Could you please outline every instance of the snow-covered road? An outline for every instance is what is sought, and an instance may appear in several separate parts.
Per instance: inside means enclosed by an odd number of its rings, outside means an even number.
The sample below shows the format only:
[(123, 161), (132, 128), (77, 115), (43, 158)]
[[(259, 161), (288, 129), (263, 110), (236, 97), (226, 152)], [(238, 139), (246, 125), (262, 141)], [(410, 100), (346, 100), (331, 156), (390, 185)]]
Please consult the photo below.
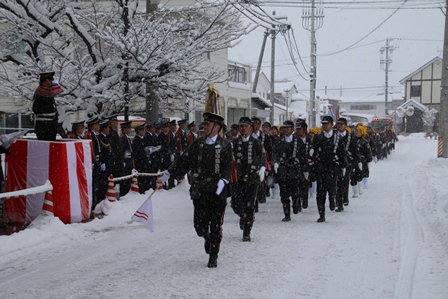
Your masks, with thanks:
[(311, 197), (309, 208), (292, 217), (292, 222), (282, 222), (283, 213), (279, 198), (268, 198), (267, 203), (260, 206), (251, 236), (253, 241), (243, 243), (237, 217), (228, 205), (225, 219), (223, 240), (216, 270), (205, 267), (208, 259), (203, 249), (202, 239), (196, 237), (192, 222), (193, 211), (186, 181), (171, 191), (157, 191), (153, 197), (155, 224), (155, 233), (150, 233), (142, 224), (129, 222), (131, 216), (144, 200), (144, 196), (130, 195), (119, 201), (107, 217), (83, 224), (64, 225), (56, 219), (10, 236), (0, 236), (0, 298), (234, 298), (428, 298), (437, 299), (448, 298), (448, 187), (444, 178), (448, 172), (448, 161), (436, 158), (437, 141), (422, 138), (421, 133), (408, 137), (401, 137), (396, 153), (388, 159), (372, 165), (369, 187), (359, 198), (350, 198), (350, 205), (341, 213), (330, 212), (327, 207), (327, 222), (316, 223), (318, 216), (315, 199)]

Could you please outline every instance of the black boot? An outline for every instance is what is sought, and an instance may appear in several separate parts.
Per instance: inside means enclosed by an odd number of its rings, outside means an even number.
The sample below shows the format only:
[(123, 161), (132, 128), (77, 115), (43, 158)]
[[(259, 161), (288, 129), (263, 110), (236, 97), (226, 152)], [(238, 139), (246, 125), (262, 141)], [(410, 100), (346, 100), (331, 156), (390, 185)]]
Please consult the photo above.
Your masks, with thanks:
[(217, 267), (217, 263), (219, 248), (219, 243), (217, 244), (211, 244), (210, 248), (210, 252), (209, 261), (207, 265), (208, 268), (215, 268)]
[(290, 205), (289, 203), (287, 204), (283, 204), (283, 208), (285, 216), (282, 220), (283, 222), (287, 222), (291, 220), (290, 215)]
[(300, 204), (298, 200), (294, 200), (293, 203), (293, 213), (295, 214), (299, 214), (297, 213), (301, 212), (301, 208)]
[(216, 268), (217, 266), (217, 258), (218, 258), (217, 254), (210, 254), (209, 260), (207, 266), (209, 268)]
[(326, 218), (325, 220), (325, 206), (323, 205), (318, 205), (318, 210), (320, 218), (316, 221), (319, 222), (325, 222)]
[(331, 211), (334, 211), (335, 209), (335, 201), (334, 197), (329, 197), (329, 206)]
[(210, 254), (211, 243), (209, 238), (209, 234), (207, 233), (205, 234), (204, 235), (204, 247), (206, 254)]
[(243, 217), (240, 217), (239, 226), (242, 231), (244, 228), (244, 224), (245, 222)]
[(335, 211), (336, 212), (340, 212), (344, 211), (344, 210), (343, 206), (338, 206)]
[(302, 207), (303, 209), (307, 209), (308, 205), (308, 199), (302, 199)]
[(251, 228), (252, 224), (247, 222), (245, 224), (244, 222), (243, 238), (243, 242), (250, 242), (251, 240), (250, 236)]

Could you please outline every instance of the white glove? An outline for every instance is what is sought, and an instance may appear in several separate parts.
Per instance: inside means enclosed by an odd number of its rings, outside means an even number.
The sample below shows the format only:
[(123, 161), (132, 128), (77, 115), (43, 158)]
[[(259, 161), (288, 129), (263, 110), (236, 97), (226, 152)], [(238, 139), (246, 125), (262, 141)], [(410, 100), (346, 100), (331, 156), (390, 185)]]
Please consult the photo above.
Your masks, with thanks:
[(172, 154), (170, 158), (170, 159), (172, 163), (175, 159), (174, 154)]
[(370, 169), (371, 162), (368, 162), (367, 164), (367, 168)]
[(131, 157), (131, 152), (127, 151), (124, 153), (124, 159), (130, 159)]
[(170, 177), (170, 173), (166, 170), (161, 177), (160, 180), (162, 183), (162, 184), (166, 183), (169, 179)]
[(266, 170), (265, 166), (262, 166), (259, 171), (258, 173), (260, 178), (260, 182), (264, 182), (263, 181), (265, 177), (265, 168)]
[(106, 169), (106, 165), (104, 162), (102, 165), (101, 163), (100, 169), (101, 171), (105, 171)]
[(305, 179), (308, 180), (309, 174), (309, 172), (303, 172)]
[(278, 163), (274, 163), (274, 172), (277, 173), (279, 165)]
[(358, 167), (361, 171), (362, 169), (362, 164), (360, 161), (358, 164)]
[(373, 159), (376, 164), (378, 160), (377, 156), (373, 156), (375, 157)]
[(222, 192), (224, 188), (225, 184), (225, 183), (221, 178), (218, 182), (217, 186), (216, 195), (220, 195)]
[(343, 168), (342, 171), (342, 175), (345, 176), (346, 172), (346, 168)]
[(314, 153), (314, 149), (310, 149), (309, 154), (311, 157), (312, 157)]

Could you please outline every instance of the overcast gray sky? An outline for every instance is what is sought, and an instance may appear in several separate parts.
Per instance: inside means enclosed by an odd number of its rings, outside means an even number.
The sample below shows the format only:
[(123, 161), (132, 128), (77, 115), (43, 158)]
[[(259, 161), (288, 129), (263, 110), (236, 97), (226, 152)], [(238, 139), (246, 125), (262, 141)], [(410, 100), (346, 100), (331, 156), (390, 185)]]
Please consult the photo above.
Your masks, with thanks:
[[(385, 71), (380, 68), (380, 49), (386, 46), (386, 38), (393, 39), (389, 44), (395, 47), (390, 68), (388, 84), (396, 90), (403, 90), (399, 81), (435, 57), (442, 56), (445, 16), (440, 8), (443, 1), (423, 0), (409, 0), (400, 10), (395, 11), (403, 1), (396, 0), (350, 1), (324, 1), (324, 16), (323, 26), (316, 31), (317, 47), (317, 84), (319, 94), (326, 86), (331, 94), (339, 95), (342, 86), (342, 96), (363, 97), (384, 91), (385, 79)], [(279, 2), (275, 5), (260, 5), (261, 9), (270, 14), (275, 10), (277, 16), (286, 16), (292, 27), (290, 34), (294, 35), (300, 54), (308, 72), (310, 61), (310, 33), (302, 27), (302, 1), (261, 0), (258, 2)], [(299, 72), (307, 79), (309, 78), (296, 53), (297, 69), (293, 66), (283, 34), (276, 36), (276, 66), (275, 79), (289, 78), (295, 82), (302, 93), (309, 95), (309, 83), (300, 76)], [(229, 59), (256, 66), (260, 52), (265, 29), (260, 27), (244, 38), (240, 44), (229, 50)], [(263, 70), (270, 77), (271, 39), (268, 37), (263, 62)], [(351, 49), (340, 51), (355, 44)], [(297, 4), (287, 5), (293, 1)], [(253, 10), (257, 11), (256, 7), (252, 6)], [(340, 53), (327, 55), (334, 52)]]

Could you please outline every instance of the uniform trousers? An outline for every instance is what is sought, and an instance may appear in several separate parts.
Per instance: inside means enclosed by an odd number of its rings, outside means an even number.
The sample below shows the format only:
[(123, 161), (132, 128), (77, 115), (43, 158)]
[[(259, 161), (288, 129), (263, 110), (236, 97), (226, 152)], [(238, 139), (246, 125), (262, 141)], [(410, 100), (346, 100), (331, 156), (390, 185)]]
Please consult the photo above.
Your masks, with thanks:
[(202, 192), (199, 197), (193, 199), (194, 211), (194, 227), (198, 236), (208, 238), (212, 245), (219, 250), (219, 245), (222, 239), (222, 228), (227, 201), (226, 202), (227, 194), (225, 187), (221, 194), (217, 195), (213, 192)]
[(338, 170), (336, 169), (327, 169), (320, 171), (317, 175), (317, 186), (316, 199), (319, 211), (324, 213), (325, 210), (326, 196), (328, 192), (330, 210), (334, 210), (335, 206), (335, 201), (337, 180)]

